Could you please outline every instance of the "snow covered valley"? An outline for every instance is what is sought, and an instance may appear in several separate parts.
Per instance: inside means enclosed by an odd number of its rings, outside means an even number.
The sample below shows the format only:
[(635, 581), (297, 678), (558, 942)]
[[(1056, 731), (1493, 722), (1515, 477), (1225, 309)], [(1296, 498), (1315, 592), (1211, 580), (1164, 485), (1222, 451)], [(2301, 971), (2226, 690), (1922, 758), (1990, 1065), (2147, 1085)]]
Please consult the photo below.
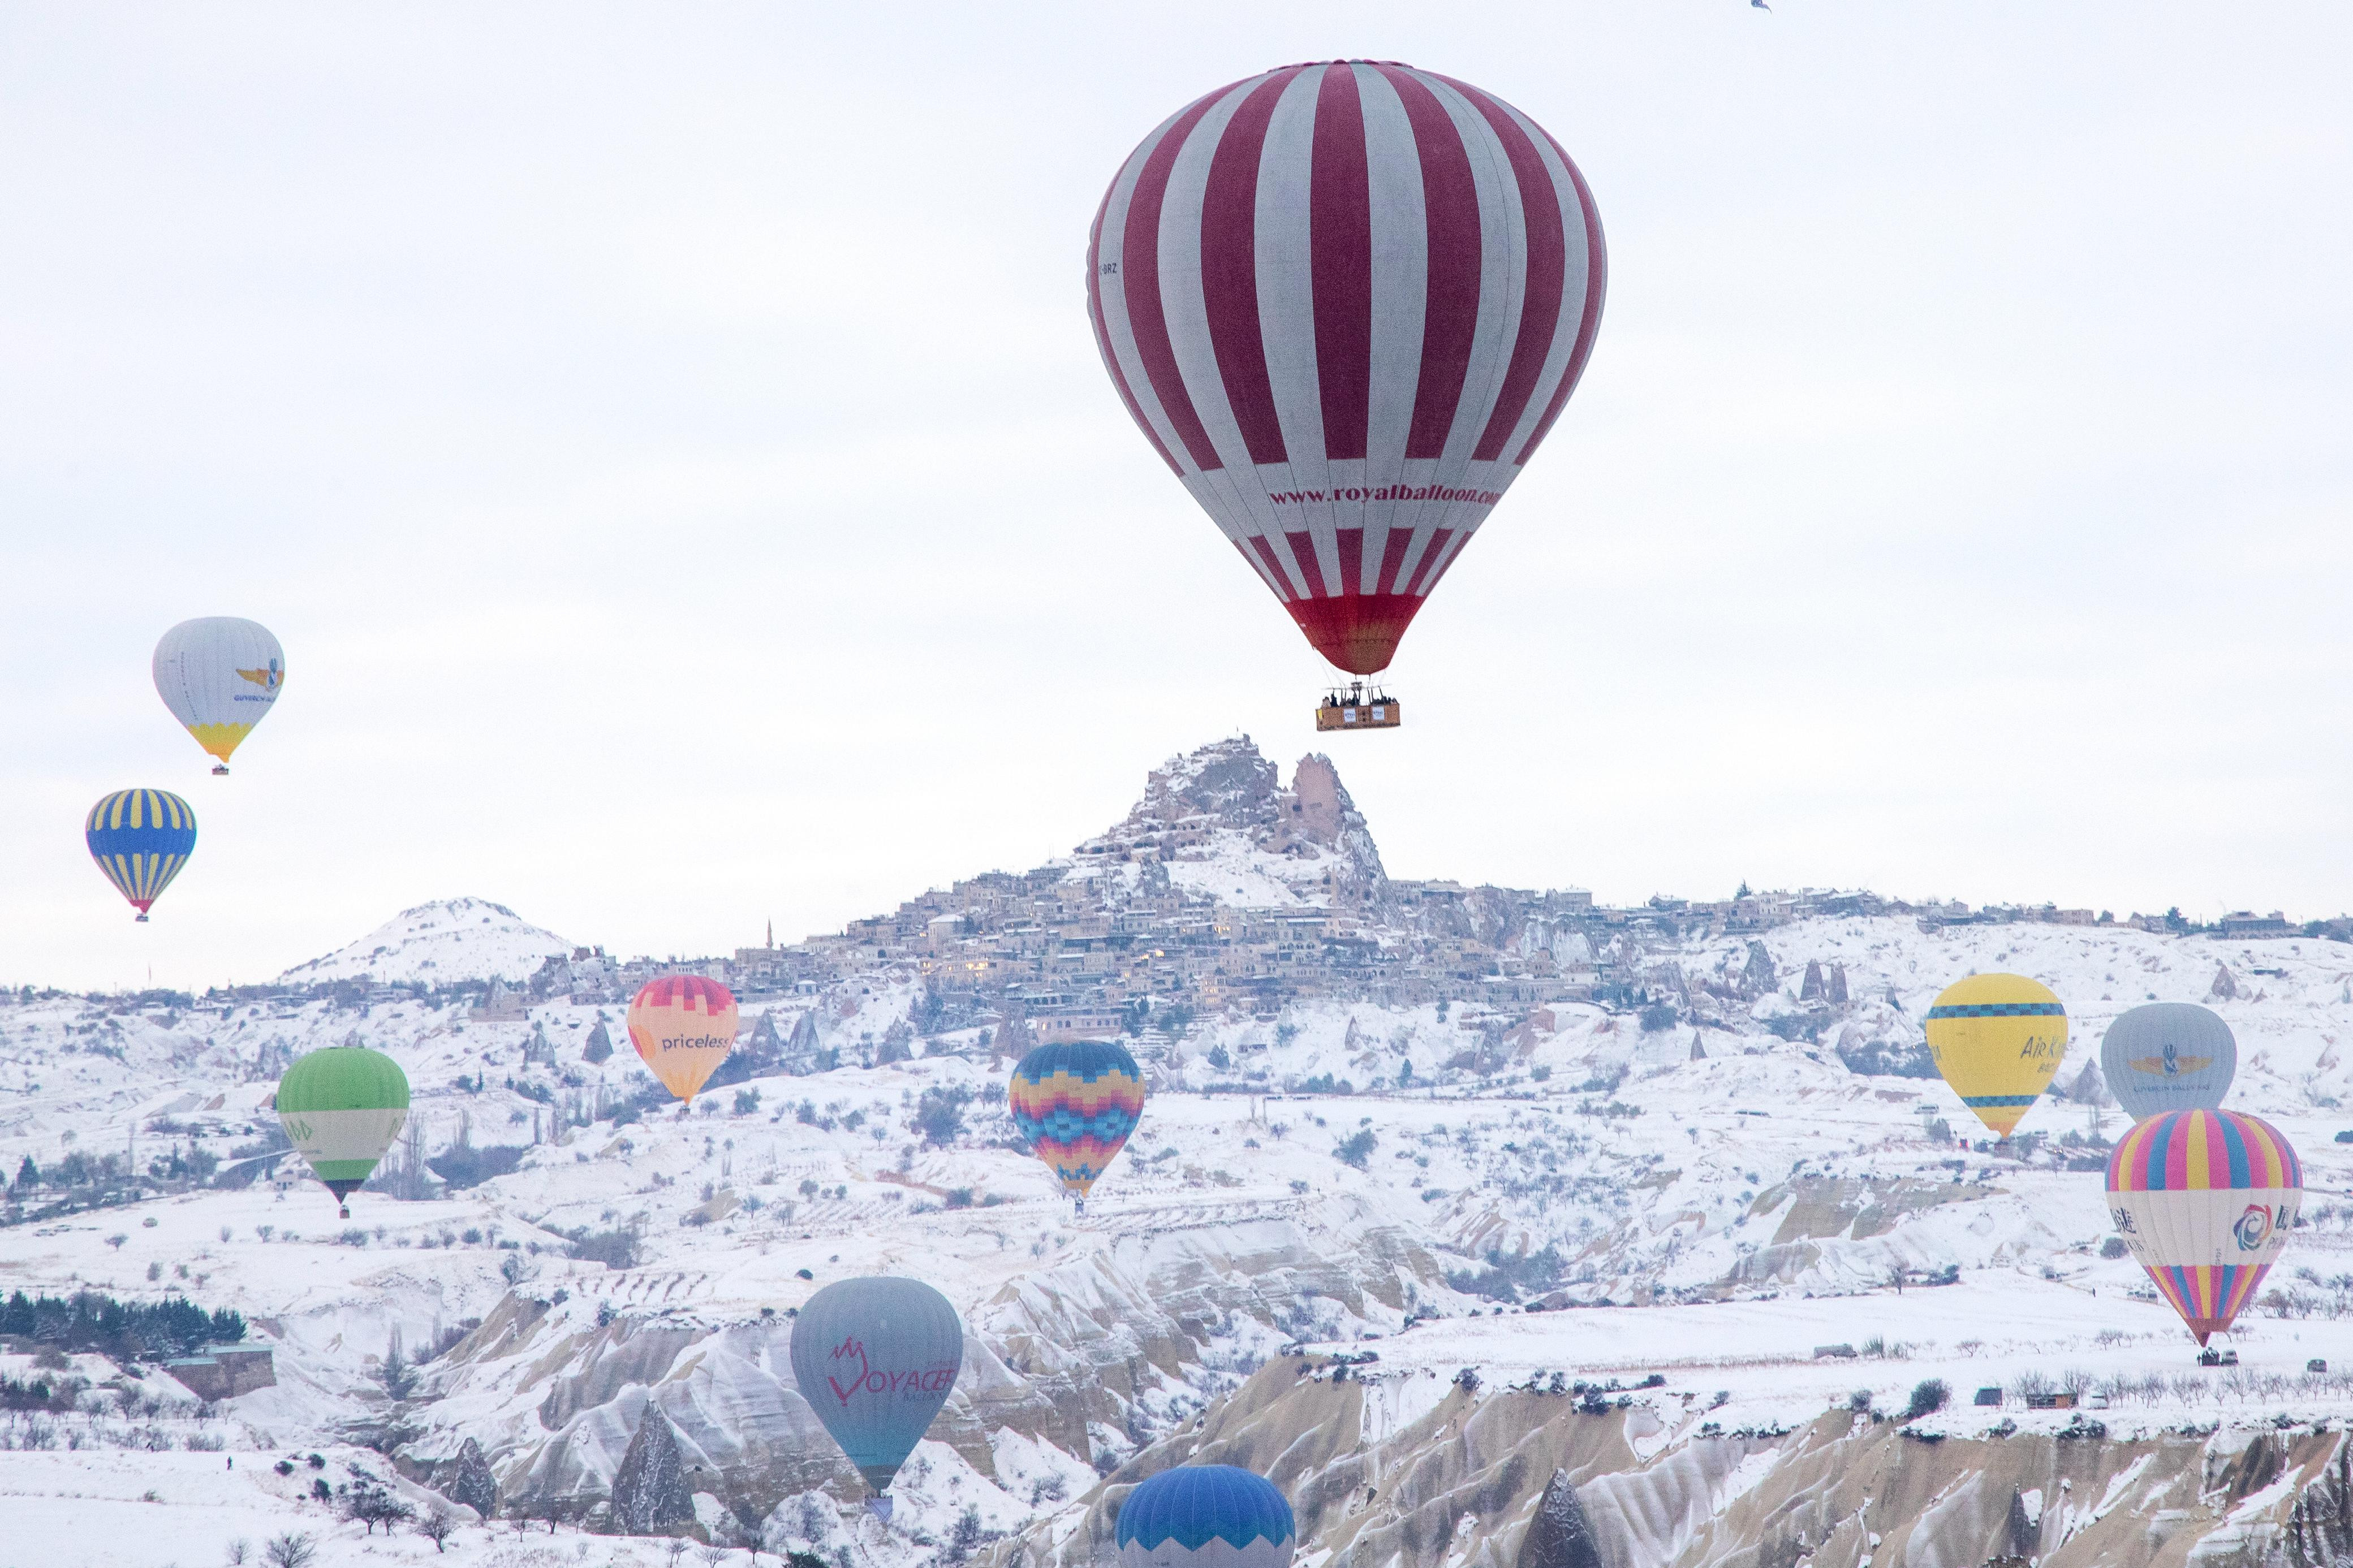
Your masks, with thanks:
[[(216, 1564), (305, 1536), (314, 1563), (671, 1563), (683, 1539), (700, 1561), (865, 1568), (1101, 1564), (1126, 1488), (1188, 1457), (1248, 1464), (1293, 1498), (1310, 1568), (1862, 1568), (2353, 1561), (2353, 1147), (2342, 1034), (2353, 1022), (2353, 946), (2307, 936), (2250, 941), (2039, 921), (1938, 926), (1904, 915), (1800, 918), (1753, 935), (1690, 934), (1643, 954), (1656, 996), (1727, 994), (1762, 948), (1774, 980), (1735, 1005), (1560, 1000), (1505, 1016), (1486, 1003), (1302, 1000), (1265, 1017), (1238, 1005), (1138, 1041), (1155, 1080), (1141, 1128), (1082, 1215), (1018, 1145), (1003, 1104), (1008, 1058), (985, 1025), (920, 1033), (904, 1060), (756, 1075), (707, 1091), (691, 1116), (650, 1103), (612, 1002), (486, 1002), (455, 981), (522, 980), (566, 943), (492, 905), (459, 900), (422, 910), (278, 987), (196, 998), (10, 992), (0, 1005), (0, 1173), (12, 1173), (0, 1300), (75, 1298), (237, 1313), (270, 1363), (267, 1384), (239, 1385), (223, 1358), (69, 1349), (52, 1318), (0, 1323), (0, 1564)], [(2239, 1037), (2236, 1106), (2272, 1120), (2304, 1155), (2307, 1222), (2212, 1369), (2109, 1233), (2098, 1154), (2125, 1121), (2081, 1076), (2108, 1017), (2144, 998), (2210, 1001)], [(916, 1275), (948, 1293), (966, 1325), (965, 1371), (882, 1524), (796, 1388), (786, 1352), (795, 1310), (827, 1281), (875, 1271)], [(1942, 1082), (1915, 1074), (1921, 1013), (1951, 979), (1991, 968), (2037, 975), (2068, 1003), (2073, 1044), (2021, 1149), (1989, 1152)], [(413, 1132), (344, 1220), (272, 1142), (271, 1085), (292, 1056), (353, 1038), (393, 1055), (414, 1086)], [(754, 1027), (856, 1046), (920, 1016), (921, 970), (881, 961), (853, 984), (745, 997)], [(454, 1521), (447, 1542), (349, 1512), (355, 1489)], [(405, 930), (432, 948), (387, 984)], [(1805, 996), (1809, 969), (1841, 975), (1840, 1000)], [(2047, 1388), (2078, 1394), (2075, 1408), (2027, 1408)]]

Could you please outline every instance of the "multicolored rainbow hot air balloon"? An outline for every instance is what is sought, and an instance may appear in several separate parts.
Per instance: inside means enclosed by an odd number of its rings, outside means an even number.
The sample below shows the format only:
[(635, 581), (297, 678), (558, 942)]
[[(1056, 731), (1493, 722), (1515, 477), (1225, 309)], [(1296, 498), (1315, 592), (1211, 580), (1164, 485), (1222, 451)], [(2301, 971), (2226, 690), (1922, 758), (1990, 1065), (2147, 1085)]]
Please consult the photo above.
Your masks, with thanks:
[(1127, 158), (1103, 199), (1087, 250), (1089, 310), (1104, 367), (1141, 433), (1328, 661), (1360, 677), (1384, 670), (1415, 615), (1552, 429), (1582, 374), (1597, 337), (1608, 272), (1602, 232), (1590, 191), (1558, 142), (1525, 113), (1467, 82), (1395, 62), (1341, 60), (1287, 66), (1214, 90), (1166, 119)]
[(361, 1047), (346, 1046), (313, 1050), (293, 1063), (280, 1079), (273, 1103), (289, 1140), (343, 1206), (342, 1217), (348, 1218), (347, 1195), (365, 1182), (406, 1121), (410, 1100), (409, 1085), (400, 1066), (386, 1055)]
[(688, 1104), (732, 1050), (740, 1024), (737, 1002), (728, 987), (701, 975), (686, 974), (657, 978), (642, 987), (628, 1010), (627, 1027), (633, 1045), (654, 1074), (677, 1099)]
[(86, 846), (100, 869), (137, 910), (137, 921), (148, 921), (151, 906), (187, 862), (196, 840), (196, 821), (187, 802), (171, 792), (142, 788), (115, 792), (102, 798), (90, 812), (86, 824)]
[(1114, 1531), (1120, 1568), (1287, 1568), (1293, 1555), (1297, 1533), (1293, 1511), (1280, 1489), (1255, 1473), (1231, 1466), (1191, 1464), (1166, 1470), (1138, 1484), (1122, 1502)]
[(963, 1330), (952, 1304), (937, 1289), (916, 1279), (871, 1276), (839, 1281), (822, 1288), (801, 1308), (791, 1332), (788, 1354), (798, 1391), (875, 1493), (869, 1506), (884, 1520), (889, 1517), (887, 1488), (954, 1389), (963, 1357)]
[(2284, 1248), (2301, 1205), (2301, 1163), (2284, 1136), (2259, 1118), (2229, 1111), (2193, 1109), (2167, 1112), (2136, 1124), (2112, 1152), (2105, 1178), (2113, 1220), (2125, 1243), (2202, 1346), (2213, 1332), (2226, 1331)]
[(272, 707), (281, 689), (285, 670), (283, 653), (275, 637), (259, 623), (238, 617), (216, 616), (189, 620), (173, 626), (159, 641), (151, 664), (154, 683), (165, 704), (206, 752), (217, 759), (215, 774), (227, 774), (228, 757)]
[(1926, 1016), (1926, 1041), (1940, 1074), (1963, 1101), (1998, 1137), (2006, 1138), (2050, 1082), (2063, 1058), (2069, 1035), (2064, 1008), (2053, 993), (2034, 980), (2013, 973), (1972, 974), (1941, 992)]
[(1013, 1070), (1008, 1101), (1018, 1130), (1071, 1194), (1082, 1201), (1136, 1127), (1145, 1098), (1143, 1076), (1133, 1056), (1120, 1045), (1099, 1040), (1043, 1045), (1030, 1051)]

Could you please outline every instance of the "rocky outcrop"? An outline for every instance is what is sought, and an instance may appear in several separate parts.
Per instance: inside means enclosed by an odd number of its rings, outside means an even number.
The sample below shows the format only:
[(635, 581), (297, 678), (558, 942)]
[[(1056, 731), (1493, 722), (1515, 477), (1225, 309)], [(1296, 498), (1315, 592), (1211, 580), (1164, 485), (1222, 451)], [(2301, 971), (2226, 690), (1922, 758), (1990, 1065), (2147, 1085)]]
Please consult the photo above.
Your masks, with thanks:
[(1137, 1481), (1177, 1463), (1229, 1461), (1265, 1473), (1294, 1500), (1303, 1551), (1339, 1568), (1794, 1568), (1802, 1563), (1853, 1568), (1981, 1568), (1989, 1562), (2075, 1568), (2104, 1564), (2339, 1568), (2353, 1561), (2353, 1472), (2338, 1433), (2160, 1430), (2118, 1439), (2087, 1420), (2033, 1434), (2005, 1426), (1971, 1436), (1833, 1410), (1798, 1428), (1725, 1435), (1703, 1424), (1694, 1398), (1667, 1393), (1608, 1402), (1517, 1389), (1492, 1393), (1425, 1373), (1386, 1373), (1292, 1358), (1269, 1365), (1200, 1423), (1150, 1447), (1081, 1501), (1080, 1516), (1039, 1526), (997, 1550), (998, 1565), (1021, 1558), (1059, 1568), (1108, 1565), (1120, 1502)]
[(499, 1496), (496, 1483), (480, 1444), (470, 1436), (460, 1447), (451, 1476), (443, 1489), (451, 1500), (474, 1510), (485, 1521), (496, 1515)]
[(1556, 1471), (1539, 1499), (1535, 1514), (1516, 1555), (1514, 1568), (1604, 1568), (1589, 1521), (1567, 1474)]
[[(1263, 1212), (1229, 1205), (1140, 1223), (1058, 1266), (1018, 1279), (965, 1308), (965, 1370), (930, 1434), (984, 1479), (997, 1479), (1003, 1435), (1048, 1445), (1079, 1463), (1116, 1462), (1231, 1387), (1287, 1340), (1400, 1325), (1407, 1287), (1440, 1296), (1446, 1262), (1356, 1203), (1339, 1204), (1336, 1223), (1309, 1226), (1281, 1205)], [(747, 1529), (795, 1497), (825, 1492), (849, 1506), (864, 1489), (794, 1384), (788, 1355), (791, 1321), (779, 1315), (731, 1323), (599, 1312), (591, 1302), (510, 1296), (466, 1340), (434, 1363), (422, 1415), (431, 1426), (400, 1454), (410, 1473), (446, 1479), (470, 1447), (488, 1458), (508, 1505), (586, 1521), (619, 1505), (620, 1476), (656, 1416), (696, 1490), (712, 1494)]]
[(692, 1500), (686, 1484), (684, 1465), (670, 1425), (657, 1409), (645, 1411), (612, 1484), (612, 1510), (615, 1524), (632, 1534), (673, 1534), (695, 1523)]

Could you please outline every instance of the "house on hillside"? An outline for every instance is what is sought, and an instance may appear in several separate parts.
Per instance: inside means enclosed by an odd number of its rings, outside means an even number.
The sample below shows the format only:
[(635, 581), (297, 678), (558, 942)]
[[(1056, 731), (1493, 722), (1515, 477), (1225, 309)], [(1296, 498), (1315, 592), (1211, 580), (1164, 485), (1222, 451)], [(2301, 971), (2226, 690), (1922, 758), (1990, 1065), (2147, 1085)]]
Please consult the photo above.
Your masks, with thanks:
[(2274, 910), (2264, 916), (2258, 916), (2251, 911), (2238, 910), (2224, 914), (2219, 921), (2214, 934), (2223, 938), (2259, 938), (2289, 936), (2296, 933), (2285, 920), (2283, 911)]
[(469, 1020), (475, 1022), (522, 1022), (527, 1017), (527, 1003), (521, 994), (510, 989), (502, 979), (493, 978), (484, 1002), (470, 1012)]
[(1033, 1015), (1027, 1020), (1038, 1044), (1090, 1039), (1116, 1039), (1124, 1034), (1128, 1017), (1117, 1010), (1071, 1010)]
[(166, 1361), (164, 1370), (203, 1401), (220, 1401), (276, 1384), (272, 1347), (249, 1341), (204, 1345), (195, 1355)]

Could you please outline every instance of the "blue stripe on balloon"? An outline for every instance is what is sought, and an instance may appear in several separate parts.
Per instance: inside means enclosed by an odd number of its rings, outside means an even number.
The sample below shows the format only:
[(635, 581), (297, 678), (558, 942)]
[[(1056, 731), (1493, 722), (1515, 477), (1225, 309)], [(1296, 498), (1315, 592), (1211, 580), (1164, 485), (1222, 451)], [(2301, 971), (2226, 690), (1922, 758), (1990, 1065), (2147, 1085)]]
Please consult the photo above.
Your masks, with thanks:
[(1110, 1108), (1090, 1118), (1060, 1107), (1039, 1118), (1016, 1112), (1013, 1119), (1025, 1139), (1034, 1142), (1042, 1137), (1053, 1142), (1072, 1142), (1089, 1134), (1103, 1141), (1123, 1140), (1131, 1134), (1139, 1118), (1122, 1108)]
[(1925, 1016), (1931, 1020), (1952, 1018), (2064, 1016), (2063, 1005), (2056, 1003), (2029, 1003), (1952, 1005), (1933, 1006)]

